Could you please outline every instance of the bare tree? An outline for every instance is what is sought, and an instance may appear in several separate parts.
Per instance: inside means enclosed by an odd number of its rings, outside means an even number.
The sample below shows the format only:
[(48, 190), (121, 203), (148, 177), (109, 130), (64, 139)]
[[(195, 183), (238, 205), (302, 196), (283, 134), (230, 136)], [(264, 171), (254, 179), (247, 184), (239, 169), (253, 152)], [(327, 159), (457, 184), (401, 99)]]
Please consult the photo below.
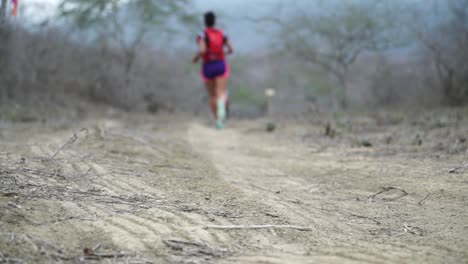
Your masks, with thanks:
[(275, 20), (281, 27), (281, 35), (286, 49), (295, 54), (297, 58), (321, 67), (335, 80), (339, 89), (335, 91), (335, 96), (339, 98), (339, 103), (343, 108), (347, 108), (348, 104), (347, 99), (348, 81), (350, 68), (355, 62), (359, 56), (366, 52), (375, 51), (384, 47), (389, 43), (384, 37), (385, 30), (383, 24), (374, 14), (379, 3), (353, 2), (347, 2), (339, 5), (331, 12), (326, 12), (322, 15), (312, 15), (299, 9), (295, 13), (291, 18), (285, 21)]
[(3, 23), (6, 18), (7, 1), (8, 0), (1, 0), (0, 11), (0, 23)]
[(429, 27), (427, 21), (423, 21), (418, 25), (412, 27), (413, 31), (425, 49), (427, 54), (432, 60), (434, 70), (436, 75), (444, 97), (444, 101), (448, 104), (457, 105), (468, 102), (468, 4), (468, 0), (450, 0), (446, 4), (447, 13), (440, 14), (439, 8), (435, 6), (432, 15), (431, 20), (438, 22)]
[[(9, 39), (9, 32), (10, 34), (9, 28), (7, 24), (6, 14), (7, 4), (7, 0), (1, 0), (0, 13), (0, 70), (0, 82), (3, 82), (7, 75), (8, 75), (7, 71), (8, 69), (7, 64), (8, 66), (8, 59), (9, 55), (8, 48), (10, 42)], [(0, 100), (8, 97), (7, 94), (6, 89), (0, 89)]]
[(185, 5), (189, 3), (187, 0), (138, 0), (128, 3), (122, 0), (62, 0), (60, 7), (61, 13), (63, 17), (71, 17), (79, 27), (88, 27), (96, 26), (101, 28), (100, 34), (106, 36), (110, 36), (115, 42), (124, 52), (126, 56), (126, 71), (129, 72), (135, 57), (135, 51), (143, 42), (149, 32), (163, 32), (169, 30), (168, 22), (174, 19), (184, 22), (191, 22), (194, 18), (188, 11)]
[[(64, 18), (71, 18), (79, 27), (87, 30), (98, 36), (95, 43), (101, 50), (101, 56), (110, 57), (118, 61), (121, 67), (113, 67), (113, 71), (123, 70), (118, 77), (122, 82), (118, 82), (121, 87), (120, 92), (125, 94), (129, 97), (134, 94), (137, 85), (143, 85), (138, 75), (143, 74), (136, 66), (139, 55), (149, 42), (157, 38), (160, 39), (174, 31), (171, 25), (186, 25), (195, 19), (188, 7), (190, 1), (186, 0), (137, 0), (128, 2), (123, 0), (63, 0), (60, 6), (61, 13)], [(110, 81), (104, 74), (96, 77), (97, 87), (91, 87), (92, 92)], [(102, 65), (98, 67), (105, 71), (106, 66)]]

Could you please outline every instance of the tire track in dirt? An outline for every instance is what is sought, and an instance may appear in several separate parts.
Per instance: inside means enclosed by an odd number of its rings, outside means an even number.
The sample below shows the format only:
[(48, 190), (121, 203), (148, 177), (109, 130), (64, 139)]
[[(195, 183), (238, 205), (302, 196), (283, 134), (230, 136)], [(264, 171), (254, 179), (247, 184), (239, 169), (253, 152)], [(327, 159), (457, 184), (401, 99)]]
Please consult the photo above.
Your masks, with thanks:
[[(171, 212), (171, 218), (174, 224), (159, 223), (155, 221), (149, 221), (148, 219), (135, 216), (131, 220), (134, 224), (128, 223), (129, 225), (133, 226), (132, 230), (140, 230), (143, 232), (151, 233), (163, 226), (169, 230), (168, 232), (164, 232), (164, 234), (177, 233), (181, 237), (194, 240), (199, 240), (203, 237), (205, 241), (217, 243), (221, 241), (217, 235), (213, 235), (202, 229), (200, 229), (193, 231), (193, 226), (201, 226), (209, 220), (205, 219), (198, 219), (192, 215), (184, 213)], [(92, 180), (93, 184), (101, 188), (110, 190), (112, 195), (122, 195), (142, 194), (147, 191), (151, 194), (159, 194), (155, 189), (150, 187), (144, 182), (139, 179), (134, 178), (129, 178), (129, 175), (115, 173), (105, 168), (110, 165), (105, 166), (92, 163), (88, 163), (97, 177)], [(113, 215), (113, 218), (119, 218), (115, 221), (127, 223), (129, 216), (127, 215), (127, 220), (123, 220), (121, 217)], [(146, 224), (135, 224), (139, 221)], [(131, 136), (130, 135), (126, 135), (127, 139)], [(154, 150), (154, 152), (158, 152), (160, 150)], [(136, 142), (141, 143), (138, 139)], [(165, 214), (169, 214), (167, 210)], [(118, 229), (121, 225), (117, 227)]]
[[(277, 176), (286, 174), (278, 168), (267, 163), (267, 159), (256, 159), (255, 157), (242, 152), (243, 142), (239, 139), (239, 135), (236, 131), (228, 129), (223, 131), (217, 131), (203, 126), (197, 123), (192, 123), (189, 129), (188, 137), (194, 149), (210, 160), (214, 164), (219, 176), (232, 188), (237, 188), (247, 199), (263, 205), (259, 207), (268, 208), (267, 212), (272, 211), (274, 217), (251, 217), (250, 221), (270, 222), (295, 225), (316, 226), (316, 218), (303, 212), (302, 208), (284, 202), (279, 206), (277, 193), (261, 185), (270, 182), (276, 182), (271, 178), (281, 178)], [(276, 260), (280, 260), (278, 264), (289, 260), (291, 256), (300, 256), (304, 254), (302, 245), (294, 245), (294, 236), (301, 237), (298, 241), (304, 241), (306, 237), (319, 237), (319, 232), (315, 229), (311, 232), (307, 232), (307, 234), (287, 231), (267, 232), (257, 231), (245, 232), (241, 235), (249, 238), (244, 241), (263, 241), (256, 246), (257, 250), (256, 255), (269, 252), (275, 248), (274, 252), (282, 252), (289, 255), (276, 256)], [(252, 258), (252, 263), (275, 263), (277, 262), (269, 262), (267, 257), (260, 256)], [(248, 258), (237, 259), (233, 258), (234, 262), (248, 261)], [(229, 235), (233, 232), (219, 231)], [(243, 224), (260, 224), (254, 222)], [(275, 213), (279, 218), (274, 218)], [(305, 260), (301, 258), (301, 263)]]
[(93, 169), (91, 170), (95, 173), (95, 177), (93, 177), (92, 181), (94, 185), (99, 186), (103, 189), (109, 190), (112, 194), (117, 195), (130, 195), (135, 193), (139, 193), (139, 190), (131, 187), (127, 185), (124, 181), (120, 180), (119, 177), (102, 166), (94, 163), (95, 164), (87, 164)]
[[(112, 208), (92, 199), (87, 199), (83, 202), (62, 201), (64, 206), (70, 209), (70, 213), (78, 213), (86, 217), (96, 218), (91, 223), (92, 227), (103, 231), (111, 239), (113, 244), (117, 245), (123, 249), (144, 252), (165, 248), (162, 243), (162, 238), (174, 234), (188, 239), (198, 237), (204, 237), (208, 240), (219, 242), (215, 235), (213, 240), (206, 230), (195, 232), (181, 231), (181, 227), (188, 229), (204, 221), (194, 221), (182, 213), (173, 213), (161, 210), (166, 217), (170, 216), (172, 224), (150, 219), (127, 213), (117, 213)], [(77, 161), (76, 156), (81, 153), (78, 149), (70, 150), (64, 147), (57, 155), (55, 160), (49, 159), (67, 139), (67, 132), (59, 131), (59, 133), (53, 133), (39, 136), (31, 140), (29, 153), (33, 158), (38, 157), (39, 161), (38, 165), (44, 170), (55, 169), (63, 171), (63, 175), (74, 176), (87, 176), (83, 187), (104, 190), (100, 195), (121, 196), (128, 196), (137, 194), (154, 195), (159, 193), (145, 182), (129, 175), (115, 173), (105, 167), (112, 165), (101, 165), (91, 161)], [(147, 156), (154, 156), (147, 160), (158, 160), (161, 155), (161, 149), (146, 145), (146, 140), (139, 138), (134, 138), (130, 135), (125, 135), (125, 140), (130, 141), (137, 151), (142, 148)], [(62, 185), (62, 182), (50, 177), (46, 179), (41, 175), (32, 175), (36, 179), (53, 186)], [(67, 221), (60, 224), (65, 228), (76, 230), (72, 222)], [(120, 123), (114, 123), (112, 128), (118, 128)], [(121, 135), (111, 136), (120, 139)], [(110, 130), (108, 127), (100, 131)], [(128, 209), (132, 209), (130, 204)], [(82, 179), (74, 179), (79, 181)]]
[[(199, 219), (181, 212), (172, 212), (165, 210), (152, 208), (154, 214), (155, 209), (171, 220), (166, 222), (157, 218), (150, 220), (146, 217), (141, 217), (134, 213), (115, 213), (109, 209), (107, 210), (94, 206), (93, 207), (94, 212), (101, 210), (101, 214), (108, 214), (99, 221), (104, 222), (100, 227), (106, 230), (111, 226), (111, 231), (108, 235), (114, 238), (114, 243), (124, 248), (126, 244), (134, 240), (141, 241), (159, 241), (156, 244), (150, 245), (143, 243), (144, 248), (135, 246), (133, 250), (147, 250), (161, 248), (161, 242), (163, 238), (174, 236), (192, 241), (203, 241), (213, 243), (218, 243), (221, 241), (217, 237), (200, 228), (194, 228), (208, 221), (204, 219)], [(126, 237), (126, 240), (122, 241), (118, 238)], [(115, 193), (121, 195), (126, 193)]]
[[(377, 244), (365, 241), (367, 230), (371, 227), (377, 228), (379, 224), (375, 219), (357, 214), (346, 212), (345, 207), (338, 210), (322, 208), (321, 201), (316, 199), (317, 195), (308, 191), (308, 186), (316, 185), (313, 180), (304, 178), (308, 176), (299, 171), (298, 175), (292, 174), (296, 172), (295, 163), (290, 161), (285, 163), (281, 158), (268, 153), (269, 146), (263, 146), (264, 142), (260, 139), (241, 139), (241, 135), (236, 130), (230, 129), (218, 131), (205, 127), (194, 122), (190, 127), (188, 136), (191, 143), (197, 151), (212, 161), (221, 177), (234, 188), (238, 188), (246, 197), (264, 204), (278, 216), (278, 220), (286, 224), (309, 226), (313, 228), (313, 232), (295, 234), (291, 237), (286, 230), (274, 236), (267, 236), (254, 232), (247, 236), (262, 236), (268, 241), (258, 246), (254, 252), (245, 251), (238, 256), (232, 257), (220, 263), (228, 263), (232, 262), (241, 263), (315, 263), (319, 262), (334, 263), (390, 263), (401, 258), (392, 253), (394, 247), (383, 244)], [(319, 166), (325, 166), (328, 171), (331, 163), (331, 168), (341, 168), (342, 164), (334, 163), (328, 158), (324, 158), (324, 162), (318, 161)], [(276, 154), (289, 151), (275, 148)], [(355, 242), (355, 246), (345, 246)], [(265, 147), (260, 151), (253, 149)], [(360, 220), (355, 224), (353, 219)], [(272, 157), (264, 159), (264, 155)], [(284, 188), (285, 192), (277, 191)], [(337, 174), (341, 171), (335, 169)], [(297, 151), (297, 156), (302, 155)], [(280, 166), (285, 166), (283, 171)], [(354, 231), (358, 236), (354, 236)]]
[[(130, 204), (104, 204), (98, 200), (89, 198), (82, 202), (67, 202), (67, 206), (72, 210), (77, 210), (86, 217), (96, 218), (91, 223), (94, 228), (98, 229), (111, 239), (112, 243), (123, 249), (144, 252), (154, 252), (165, 248), (161, 241), (165, 238), (175, 238), (217, 245), (229, 244), (231, 237), (214, 232), (210, 232), (200, 227), (210, 221), (209, 217), (201, 214), (180, 212), (175, 208), (169, 211), (162, 209), (149, 208), (158, 215), (164, 215), (167, 222), (159, 218), (149, 219), (154, 217), (153, 213), (141, 218)], [(99, 152), (100, 157), (84, 161), (77, 160), (77, 157), (84, 156), (80, 150), (87, 147), (86, 142), (71, 149), (62, 149), (53, 165), (64, 171), (64, 174), (86, 176), (82, 179), (78, 179), (80, 185), (86, 189), (101, 190), (99, 196), (105, 195), (117, 197), (147, 194), (152, 198), (162, 193), (149, 185), (145, 177), (135, 177), (127, 173), (120, 173), (118, 168), (126, 166), (113, 166), (115, 161)], [(114, 145), (118, 144), (136, 153), (146, 160), (160, 160), (163, 154), (168, 152), (162, 148), (152, 146), (154, 140), (148, 135), (134, 135), (128, 131), (122, 132), (114, 132), (122, 130), (119, 123), (114, 123), (112, 129), (106, 128), (99, 129), (112, 150)], [(55, 134), (40, 137), (40, 144), (34, 144), (33, 153), (39, 157), (48, 158), (55, 152), (59, 142), (66, 141), (66, 132), (61, 132), (62, 136)], [(63, 225), (70, 225), (64, 221)], [(98, 165), (94, 160), (99, 161)]]
[[(279, 213), (286, 212), (285, 216), (287, 215), (294, 214), (291, 220), (298, 220), (313, 221), (317, 219), (313, 214), (308, 215), (304, 214), (304, 210), (301, 205), (293, 205), (296, 201), (292, 198), (286, 197), (278, 191), (270, 189), (266, 186), (270, 183), (274, 185), (281, 186), (290, 179), (285, 172), (282, 171), (266, 159), (259, 159), (254, 156), (248, 155), (241, 149), (245, 147), (240, 139), (240, 135), (235, 130), (215, 131), (197, 124), (193, 124), (191, 128), (191, 138), (195, 148), (210, 158), (215, 165), (221, 177), (228, 182), (241, 189), (245, 195), (252, 197), (252, 199), (261, 201), (268, 204), (273, 209), (277, 209)], [(297, 185), (303, 185), (302, 181)], [(277, 206), (279, 202), (282, 206)]]

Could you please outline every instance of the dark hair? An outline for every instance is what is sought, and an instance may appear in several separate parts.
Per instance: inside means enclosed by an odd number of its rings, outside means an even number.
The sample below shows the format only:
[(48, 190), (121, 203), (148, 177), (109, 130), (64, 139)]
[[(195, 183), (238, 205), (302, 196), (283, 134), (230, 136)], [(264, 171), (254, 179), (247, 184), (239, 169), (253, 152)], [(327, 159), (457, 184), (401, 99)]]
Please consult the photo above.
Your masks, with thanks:
[(216, 21), (216, 17), (214, 13), (215, 12), (209, 11), (204, 14), (204, 18), (205, 26), (208, 27), (212, 27), (214, 26)]

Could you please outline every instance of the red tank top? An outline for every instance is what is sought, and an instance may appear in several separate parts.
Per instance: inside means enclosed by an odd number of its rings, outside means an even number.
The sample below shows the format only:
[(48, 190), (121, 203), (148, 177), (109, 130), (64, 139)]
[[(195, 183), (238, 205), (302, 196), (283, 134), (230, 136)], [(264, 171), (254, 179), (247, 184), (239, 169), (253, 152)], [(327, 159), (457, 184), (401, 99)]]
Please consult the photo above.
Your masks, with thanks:
[(212, 27), (209, 28), (205, 29), (202, 36), (199, 36), (199, 41), (204, 40), (206, 44), (207, 48), (207, 52), (203, 55), (203, 61), (204, 63), (212, 61), (221, 60), (225, 59), (224, 49), (224, 45), (227, 39), (222, 30)]

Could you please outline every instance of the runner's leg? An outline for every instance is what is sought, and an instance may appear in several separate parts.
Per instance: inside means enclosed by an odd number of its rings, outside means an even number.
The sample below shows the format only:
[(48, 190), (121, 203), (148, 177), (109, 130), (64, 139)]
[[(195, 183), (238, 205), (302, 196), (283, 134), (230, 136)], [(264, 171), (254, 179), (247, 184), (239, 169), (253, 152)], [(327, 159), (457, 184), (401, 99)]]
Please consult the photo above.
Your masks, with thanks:
[(210, 103), (210, 107), (213, 114), (216, 119), (217, 115), (217, 101), (215, 85), (215, 81), (213, 80), (207, 80), (206, 79), (205, 84), (209, 97)]
[(226, 115), (226, 99), (227, 93), (226, 95), (227, 78), (223, 77), (219, 77), (215, 79), (215, 84), (217, 103), (217, 124), (218, 128), (222, 128), (224, 119), (225, 119)]
[(228, 63), (226, 62), (225, 61), (226, 70), (224, 74), (220, 77), (227, 79), (225, 81), (225, 99), (226, 115), (226, 119), (229, 118), (230, 114), (230, 108), (229, 93), (228, 84), (228, 80), (230, 76), (230, 67)]
[(225, 101), (227, 101), (227, 86), (228, 78), (224, 77), (219, 77), (215, 79), (216, 85), (216, 94), (218, 98), (218, 99), (222, 99)]

